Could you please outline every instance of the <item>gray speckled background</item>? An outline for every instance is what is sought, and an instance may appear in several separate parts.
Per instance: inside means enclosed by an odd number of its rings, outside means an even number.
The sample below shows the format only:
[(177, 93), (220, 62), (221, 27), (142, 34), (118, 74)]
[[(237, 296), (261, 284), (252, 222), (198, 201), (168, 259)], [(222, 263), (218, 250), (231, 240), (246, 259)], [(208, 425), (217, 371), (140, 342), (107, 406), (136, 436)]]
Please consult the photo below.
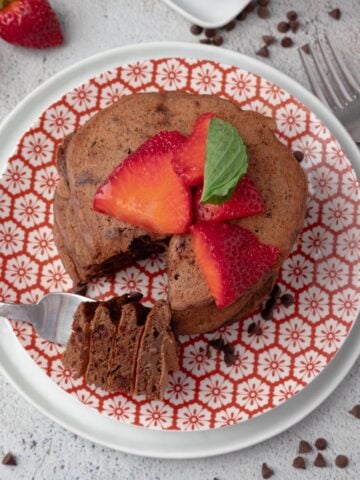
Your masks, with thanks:
[[(310, 479), (333, 480), (343, 479), (354, 480), (360, 478), (360, 422), (346, 412), (356, 403), (360, 403), (360, 360), (336, 391), (321, 407), (299, 424), (281, 435), (255, 447), (236, 453), (209, 459), (186, 461), (167, 461), (134, 457), (94, 445), (62, 429), (29, 406), (4, 379), (0, 376), (0, 456), (10, 450), (17, 456), (18, 467), (0, 466), (0, 480), (41, 479), (49, 478), (53, 480), (98, 479), (191, 479), (248, 480), (261, 478), (260, 465), (264, 460), (274, 468), (276, 474), (273, 478), (284, 480)], [(0, 42), (0, 122), (20, 100), (38, 85), (65, 67), (93, 54), (107, 49), (132, 43), (163, 40), (198, 41), (189, 32), (189, 23), (159, 1), (151, 0), (51, 0), (60, 17), (68, 43), (60, 49), (41, 51), (30, 51)], [(261, 46), (261, 34), (276, 33), (276, 26), (289, 9), (297, 9), (303, 26), (294, 38), (298, 44), (306, 43), (319, 31), (327, 30), (343, 51), (354, 72), (360, 73), (360, 0), (271, 0), (271, 19), (263, 20), (252, 14), (245, 22), (239, 23), (236, 30), (229, 33), (224, 47), (251, 55)], [(333, 464), (322, 470), (308, 467), (307, 471), (294, 470), (291, 466), (299, 439), (313, 440), (321, 435), (328, 439), (330, 445), (324, 456)], [(278, 68), (303, 84), (309, 86), (295, 48), (285, 50), (274, 44), (271, 48), (271, 56), (266, 62)], [(350, 466), (342, 472), (334, 466), (333, 460), (336, 453), (347, 453), (350, 458)], [(335, 22), (325, 12), (339, 5), (343, 13), (341, 21)]]

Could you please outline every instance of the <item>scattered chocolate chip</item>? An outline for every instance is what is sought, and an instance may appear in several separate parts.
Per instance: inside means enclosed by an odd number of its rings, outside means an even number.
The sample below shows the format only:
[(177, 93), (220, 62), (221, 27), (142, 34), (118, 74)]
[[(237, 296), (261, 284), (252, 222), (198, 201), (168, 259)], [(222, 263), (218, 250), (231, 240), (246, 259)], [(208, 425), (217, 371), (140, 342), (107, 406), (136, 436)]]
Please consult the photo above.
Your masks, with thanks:
[(287, 20), (293, 21), (297, 20), (298, 16), (297, 12), (293, 11), (289, 11), (288, 13), (287, 11), (286, 17), (289, 19)]
[(268, 46), (265, 46), (261, 47), (257, 52), (256, 50), (256, 55), (266, 58), (269, 57), (269, 51), (267, 47)]
[(322, 438), (318, 438), (315, 442), (314, 444), (317, 449), (322, 451), (326, 449), (328, 444), (326, 440), (327, 439)]
[(224, 345), (222, 349), (224, 353), (234, 354), (233, 353), (235, 352), (235, 348), (232, 344), (228, 343), (224, 344)]
[(246, 19), (247, 13), (245, 9), (244, 11), (243, 11), (239, 14), (238, 15), (236, 18), (238, 21), (244, 21)]
[(299, 453), (303, 454), (306, 453), (310, 453), (308, 452), (312, 451), (312, 447), (310, 443), (306, 441), (302, 440), (299, 443)]
[(214, 339), (210, 341), (209, 342), (210, 346), (211, 346), (215, 349), (219, 351), (221, 351), (224, 347), (224, 340), (221, 338), (217, 338), (219, 339)]
[(262, 477), (265, 479), (269, 479), (274, 473), (274, 471), (265, 463), (263, 463), (262, 466)]
[(227, 366), (231, 366), (234, 365), (238, 357), (238, 354), (236, 353), (228, 353), (228, 352), (224, 354), (224, 359), (225, 363)]
[(261, 312), (261, 317), (265, 320), (270, 320), (272, 318), (273, 314), (273, 308), (267, 308), (265, 307)]
[(202, 27), (195, 24), (193, 24), (190, 29), (191, 33), (194, 35), (199, 35), (203, 32), (203, 28)]
[(305, 460), (303, 457), (299, 456), (293, 460), (292, 466), (295, 468), (300, 469), (306, 469), (306, 465)]
[(203, 38), (205, 39), (201, 39), (200, 42), (202, 44), (206, 44), (208, 45), (213, 43), (211, 39), (207, 38)]
[(300, 23), (297, 21), (290, 21), (289, 26), (290, 24), (290, 28), (293, 33), (296, 33), (298, 30), (300, 26)]
[(268, 5), (270, 0), (257, 0), (258, 5), (262, 6), (266, 6)]
[(288, 307), (289, 307), (294, 303), (294, 299), (292, 295), (290, 294), (283, 294), (280, 299), (283, 306), (287, 308)]
[(234, 20), (228, 23), (228, 24), (224, 26), (224, 30), (226, 31), (230, 31), (234, 29), (236, 27), (236, 23)]
[(270, 13), (267, 7), (265, 6), (260, 6), (257, 11), (258, 16), (263, 19), (265, 19), (269, 17), (270, 15)]
[(360, 419), (360, 404), (358, 404), (354, 406), (349, 413), (351, 413), (355, 418)]
[(16, 458), (9, 452), (3, 457), (2, 462), (2, 464), (5, 465), (16, 466), (17, 464)]
[(244, 10), (246, 13), (250, 13), (254, 11), (256, 7), (256, 0), (252, 0), (247, 6)]
[(279, 297), (281, 294), (281, 289), (279, 285), (277, 284), (275, 284), (272, 290), (270, 296), (271, 294), (271, 297), (275, 298), (275, 299)]
[(338, 455), (335, 460), (335, 463), (337, 467), (341, 468), (345, 468), (348, 466), (349, 462), (349, 460), (347, 456), (343, 455)]
[(338, 8), (334, 9), (332, 11), (328, 12), (330, 16), (336, 20), (339, 20), (341, 16), (341, 10)]
[(293, 151), (293, 154), (296, 159), (299, 163), (304, 159), (304, 155), (303, 152), (299, 151), (295, 151), (294, 153)]
[(285, 33), (289, 31), (290, 27), (289, 23), (284, 21), (281, 21), (277, 26), (278, 31), (282, 33)]
[(141, 292), (133, 291), (127, 294), (127, 296), (128, 300), (132, 302), (138, 302), (143, 298), (143, 294)]
[(266, 46), (270, 46), (272, 44), (276, 41), (275, 37), (271, 35), (265, 35), (263, 36), (262, 37), (262, 38)]
[(327, 466), (326, 461), (322, 454), (320, 453), (318, 453), (314, 461), (314, 466), (321, 468), (323, 468)]
[(288, 48), (292, 46), (293, 44), (293, 40), (289, 37), (284, 37), (281, 41), (281, 46), (284, 48)]
[(252, 322), (253, 323), (249, 324), (247, 331), (250, 334), (255, 334), (258, 327), (256, 323)]
[(207, 38), (211, 38), (215, 37), (217, 32), (216, 29), (212, 29), (208, 28), (209, 29), (205, 29), (204, 33)]
[(304, 53), (308, 54), (312, 53), (311, 52), (309, 44), (306, 44), (301, 47), (302, 51), (304, 51)]
[(213, 44), (217, 46), (221, 46), (223, 44), (223, 40), (224, 41), (222, 36), (220, 35), (216, 35), (213, 40)]

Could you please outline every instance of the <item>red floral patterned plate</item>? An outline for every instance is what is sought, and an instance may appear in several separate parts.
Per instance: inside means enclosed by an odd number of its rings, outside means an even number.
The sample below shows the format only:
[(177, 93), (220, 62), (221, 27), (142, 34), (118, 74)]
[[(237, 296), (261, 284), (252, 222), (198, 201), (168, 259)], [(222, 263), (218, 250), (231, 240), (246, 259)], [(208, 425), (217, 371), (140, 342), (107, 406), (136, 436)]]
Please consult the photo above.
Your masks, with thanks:
[[(67, 291), (71, 286), (71, 282), (58, 256), (52, 237), (52, 200), (58, 177), (55, 165), (55, 151), (65, 136), (84, 123), (95, 113), (117, 101), (121, 96), (139, 92), (178, 90), (201, 94), (219, 95), (232, 101), (244, 109), (251, 109), (276, 118), (278, 138), (290, 148), (305, 153), (302, 165), (308, 176), (310, 192), (305, 227), (290, 257), (284, 264), (278, 282), (283, 291), (294, 295), (295, 303), (287, 309), (278, 304), (272, 321), (263, 321), (258, 311), (242, 322), (219, 330), (213, 334), (180, 338), (180, 371), (171, 376), (164, 402), (108, 394), (85, 384), (83, 379), (74, 379), (70, 370), (64, 368), (61, 361), (61, 348), (38, 337), (29, 325), (11, 322), (15, 334), (27, 353), (58, 386), (87, 406), (117, 421), (153, 429), (190, 431), (211, 429), (239, 423), (273, 409), (301, 391), (326, 367), (345, 341), (360, 309), (359, 291), (360, 233), (358, 224), (360, 189), (356, 174), (341, 147), (325, 125), (299, 101), (281, 88), (262, 78), (239, 68), (211, 61), (191, 58), (163, 58), (135, 62), (106, 71), (80, 85), (51, 104), (21, 138), (0, 180), (0, 301), (29, 303), (34, 302), (49, 291)], [(147, 303), (166, 297), (167, 281), (164, 257), (158, 256), (134, 264), (111, 279), (101, 278), (91, 283), (88, 293), (95, 298), (106, 298), (135, 290), (143, 293)], [(216, 351), (209, 359), (206, 353), (208, 340), (221, 337), (235, 346), (238, 358), (234, 365), (227, 367)], [(253, 321), (260, 327), (255, 334), (247, 331)]]

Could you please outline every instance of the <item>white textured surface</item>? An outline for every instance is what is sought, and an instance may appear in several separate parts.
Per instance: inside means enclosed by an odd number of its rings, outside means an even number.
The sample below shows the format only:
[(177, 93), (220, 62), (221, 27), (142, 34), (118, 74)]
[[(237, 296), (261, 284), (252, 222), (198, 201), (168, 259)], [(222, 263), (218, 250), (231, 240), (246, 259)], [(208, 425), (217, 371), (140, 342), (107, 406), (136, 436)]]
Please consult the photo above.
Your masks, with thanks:
[[(41, 415), (24, 401), (4, 379), (0, 376), (0, 454), (12, 451), (17, 457), (19, 466), (15, 467), (0, 466), (0, 479), (82, 479), (168, 479), (212, 479), (217, 476), (221, 480), (242, 478), (247, 480), (260, 478), (261, 463), (265, 461), (276, 470), (276, 479), (290, 480), (303, 479), (358, 479), (360, 475), (360, 422), (346, 412), (356, 403), (360, 403), (360, 360), (351, 373), (331, 397), (316, 411), (305, 420), (285, 433), (256, 447), (240, 452), (206, 460), (182, 461), (162, 461), (129, 456), (94, 445), (65, 431)], [(160, 2), (148, 0), (51, 0), (63, 23), (67, 44), (60, 49), (44, 51), (32, 51), (16, 48), (0, 42), (0, 122), (19, 101), (35, 87), (68, 65), (93, 54), (110, 48), (133, 43), (160, 40), (198, 41), (189, 32), (188, 23)], [(297, 43), (306, 43), (319, 31), (327, 30), (343, 51), (354, 72), (360, 72), (359, 35), (360, 1), (354, 0), (339, 1), (343, 14), (340, 22), (333, 21), (326, 12), (337, 5), (333, 1), (285, 0), (272, 0), (272, 17), (265, 21), (253, 14), (244, 22), (239, 23), (236, 30), (230, 32), (224, 46), (251, 55), (261, 46), (261, 34), (276, 33), (276, 25), (290, 8), (297, 10), (304, 27), (294, 36)], [(307, 472), (295, 470), (291, 467), (299, 439), (315, 440), (319, 435), (327, 438), (330, 445), (324, 455), (332, 465), (322, 470), (309, 466)], [(285, 50), (274, 44), (268, 62), (302, 83), (308, 85), (295, 48)], [(349, 455), (351, 463), (345, 472), (334, 467), (334, 456), (340, 452)], [(311, 461), (314, 455), (308, 455)]]

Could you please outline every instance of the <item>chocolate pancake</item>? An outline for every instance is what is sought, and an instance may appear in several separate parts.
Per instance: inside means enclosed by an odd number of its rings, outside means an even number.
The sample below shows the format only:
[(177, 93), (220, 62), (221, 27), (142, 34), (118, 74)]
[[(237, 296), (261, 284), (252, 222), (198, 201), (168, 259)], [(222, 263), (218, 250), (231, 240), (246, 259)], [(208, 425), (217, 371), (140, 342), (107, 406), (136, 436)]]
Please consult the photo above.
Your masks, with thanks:
[(274, 135), (275, 121), (254, 112), (242, 111), (234, 104), (218, 97), (193, 95), (177, 92), (139, 94), (123, 97), (119, 102), (96, 115), (65, 142), (58, 152), (58, 167), (61, 178), (55, 197), (54, 214), (55, 218), (54, 237), (61, 257), (67, 270), (76, 284), (81, 284), (98, 275), (120, 269), (133, 261), (165, 248), (167, 239), (94, 211), (92, 207), (93, 197), (97, 188), (124, 158), (150, 137), (162, 130), (176, 130), (188, 135), (199, 113), (212, 112), (236, 127), (247, 145), (249, 158), (249, 176), (253, 179), (266, 201), (266, 213), (240, 220), (239, 224), (255, 233), (261, 241), (278, 247), (280, 251), (279, 259), (275, 267), (233, 304), (223, 309), (216, 308), (204, 278), (195, 261), (190, 236), (173, 236), (168, 249), (169, 300), (173, 313), (173, 324), (176, 332), (188, 334), (211, 331), (234, 317), (239, 318), (251, 312), (270, 291), (283, 261), (288, 255), (303, 224), (307, 190), (305, 174), (292, 154)]

